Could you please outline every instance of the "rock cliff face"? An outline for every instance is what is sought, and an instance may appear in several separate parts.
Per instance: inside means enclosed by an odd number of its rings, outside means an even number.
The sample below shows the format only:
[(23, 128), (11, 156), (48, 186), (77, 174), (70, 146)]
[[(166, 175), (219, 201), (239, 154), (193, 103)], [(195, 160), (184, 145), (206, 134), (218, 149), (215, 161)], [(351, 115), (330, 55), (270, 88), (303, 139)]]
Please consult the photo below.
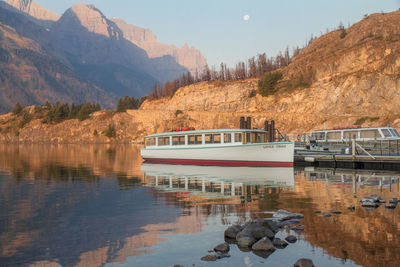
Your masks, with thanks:
[(190, 48), (186, 43), (183, 47), (178, 47), (174, 45), (170, 45), (159, 42), (156, 37), (151, 30), (142, 28), (132, 25), (127, 24), (123, 19), (113, 18), (112, 21), (116, 23), (123, 33), (125, 38), (146, 51), (149, 57), (152, 58), (161, 57), (167, 55), (171, 55), (180, 65), (184, 66), (193, 73), (197, 71), (201, 72), (207, 64), (206, 60), (199, 50), (192, 46)]
[(35, 2), (31, 0), (6, 0), (5, 2), (9, 5), (22, 12), (25, 13), (34, 18), (41, 24), (46, 27), (50, 25), (54, 22), (58, 20), (60, 16), (54, 12), (44, 8)]

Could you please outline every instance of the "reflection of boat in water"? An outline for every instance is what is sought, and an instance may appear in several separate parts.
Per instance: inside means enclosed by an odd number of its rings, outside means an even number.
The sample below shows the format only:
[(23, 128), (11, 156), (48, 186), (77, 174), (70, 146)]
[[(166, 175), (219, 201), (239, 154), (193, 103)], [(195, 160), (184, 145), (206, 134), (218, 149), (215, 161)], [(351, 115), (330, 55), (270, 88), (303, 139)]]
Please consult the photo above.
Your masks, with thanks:
[(140, 170), (145, 174), (145, 183), (153, 187), (169, 191), (180, 192), (180, 194), (204, 194), (206, 193), (208, 197), (212, 196), (216, 197), (242, 195), (257, 194), (268, 188), (294, 188), (294, 172), (292, 167), (232, 167), (210, 166), (180, 165), (154, 164), (143, 163)]
[(281, 167), (277, 168), (267, 167), (233, 167), (211, 166), (180, 165), (158, 164), (153, 164), (143, 163), (140, 170), (147, 175), (156, 176), (170, 176), (186, 178), (201, 178), (214, 181), (243, 183), (244, 184), (279, 186), (285, 186), (294, 187), (294, 178), (293, 167)]

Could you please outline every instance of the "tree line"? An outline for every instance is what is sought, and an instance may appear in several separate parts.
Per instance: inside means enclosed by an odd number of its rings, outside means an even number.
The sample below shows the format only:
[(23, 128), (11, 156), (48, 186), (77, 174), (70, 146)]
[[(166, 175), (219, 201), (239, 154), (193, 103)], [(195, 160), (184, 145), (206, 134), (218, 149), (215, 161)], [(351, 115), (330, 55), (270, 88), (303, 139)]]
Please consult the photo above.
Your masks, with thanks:
[(266, 53), (260, 54), (251, 58), (246, 61), (242, 61), (237, 63), (234, 68), (228, 68), (225, 63), (221, 63), (218, 70), (213, 66), (211, 69), (206, 65), (200, 74), (197, 70), (193, 75), (189, 72), (184, 73), (178, 78), (172, 81), (168, 81), (161, 85), (157, 84), (154, 85), (149, 95), (149, 99), (158, 99), (166, 97), (171, 97), (179, 88), (199, 82), (206, 81), (224, 81), (243, 80), (249, 78), (257, 78), (262, 76), (266, 73), (270, 72), (289, 65), (294, 57), (296, 57), (302, 50), (313, 42), (317, 38), (311, 35), (311, 37), (302, 48), (296, 46), (290, 54), (288, 46), (283, 52), (281, 51), (274, 57), (267, 57)]

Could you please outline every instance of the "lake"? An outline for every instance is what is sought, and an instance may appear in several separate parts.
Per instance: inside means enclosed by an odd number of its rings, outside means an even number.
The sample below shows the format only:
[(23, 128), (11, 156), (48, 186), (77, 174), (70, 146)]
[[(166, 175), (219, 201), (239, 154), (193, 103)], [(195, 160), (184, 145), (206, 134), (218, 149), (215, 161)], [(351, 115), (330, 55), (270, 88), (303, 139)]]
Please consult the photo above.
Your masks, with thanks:
[[(386, 209), (384, 204), (375, 209), (369, 210), (362, 208), (359, 201), (366, 196), (377, 194), (386, 200), (399, 196), (399, 173), (352, 170), (277, 168), (205, 167), (143, 164), (139, 155), (140, 147), (128, 145), (0, 145), (0, 266), (173, 266), (177, 264), (188, 266), (291, 266), (300, 258), (311, 258), (316, 266), (397, 266), (400, 261), (400, 209)], [(228, 226), (270, 216), (279, 209), (283, 209), (304, 214), (304, 219), (293, 229), (287, 226), (276, 235), (282, 239), (291, 233), (297, 237), (298, 241), (267, 256), (239, 249), (234, 243), (230, 245), (230, 257), (211, 262), (199, 260), (217, 245), (224, 242), (224, 231)], [(335, 210), (341, 212), (326, 219), (323, 215)], [(355, 212), (346, 208), (351, 204), (356, 205)]]

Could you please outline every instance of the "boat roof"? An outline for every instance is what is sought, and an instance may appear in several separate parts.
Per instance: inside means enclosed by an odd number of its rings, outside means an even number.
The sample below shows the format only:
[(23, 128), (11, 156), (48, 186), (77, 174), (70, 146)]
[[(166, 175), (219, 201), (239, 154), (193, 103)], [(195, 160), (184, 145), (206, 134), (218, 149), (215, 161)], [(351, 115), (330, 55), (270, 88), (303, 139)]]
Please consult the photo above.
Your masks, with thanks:
[(212, 133), (234, 132), (252, 132), (265, 133), (268, 131), (253, 129), (210, 129), (206, 130), (201, 130), (183, 131), (179, 131), (160, 133), (152, 134), (145, 137), (153, 137), (169, 135), (176, 135), (193, 134)]
[(354, 128), (338, 129), (325, 129), (312, 131), (312, 133), (317, 132), (335, 131), (352, 131), (365, 130), (369, 130), (386, 129), (394, 129), (393, 127), (389, 126), (384, 126), (382, 127), (374, 127), (358, 128)]

